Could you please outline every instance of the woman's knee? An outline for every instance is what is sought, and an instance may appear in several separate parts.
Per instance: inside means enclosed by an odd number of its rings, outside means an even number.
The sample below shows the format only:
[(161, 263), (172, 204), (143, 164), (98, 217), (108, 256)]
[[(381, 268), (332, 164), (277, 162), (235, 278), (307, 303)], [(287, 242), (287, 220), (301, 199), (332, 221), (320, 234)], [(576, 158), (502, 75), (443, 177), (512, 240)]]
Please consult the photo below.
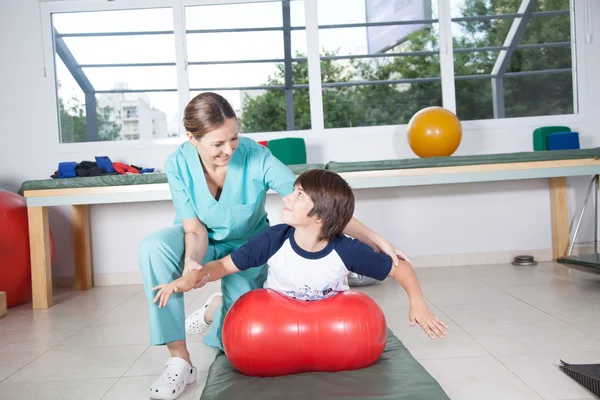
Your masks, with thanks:
[(180, 260), (183, 254), (184, 245), (183, 228), (179, 233), (177, 227), (170, 227), (152, 233), (142, 240), (138, 248), (138, 257), (140, 268), (144, 269), (149, 267), (155, 262), (164, 263), (164, 262), (177, 264)]

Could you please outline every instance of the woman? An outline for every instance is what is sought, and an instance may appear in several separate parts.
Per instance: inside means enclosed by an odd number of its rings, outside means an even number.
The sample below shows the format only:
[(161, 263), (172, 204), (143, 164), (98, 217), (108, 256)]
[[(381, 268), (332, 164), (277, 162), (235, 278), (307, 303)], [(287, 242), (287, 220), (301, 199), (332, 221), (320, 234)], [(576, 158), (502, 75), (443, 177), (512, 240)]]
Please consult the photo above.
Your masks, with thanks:
[[(171, 356), (162, 375), (151, 387), (151, 398), (176, 399), (196, 378), (196, 371), (192, 364), (185, 340), (186, 332), (184, 302), (182, 293), (174, 294), (167, 306), (159, 309), (152, 301), (155, 295), (153, 288), (159, 284), (171, 281), (194, 269), (200, 269), (206, 262), (224, 257), (243, 244), (251, 237), (269, 226), (265, 205), (267, 191), (271, 189), (283, 197), (292, 192), (296, 176), (263, 146), (248, 138), (239, 137), (236, 115), (228, 102), (221, 96), (214, 93), (202, 93), (190, 101), (184, 112), (184, 124), (188, 139), (166, 160), (165, 167), (177, 215), (173, 226), (159, 230), (145, 239), (139, 249), (139, 262), (150, 309), (151, 345), (167, 345)], [(220, 336), (222, 318), (237, 298), (249, 291), (263, 286), (267, 271), (265, 266), (225, 277), (221, 281), (221, 293), (211, 296), (206, 306), (192, 316), (188, 331), (200, 331), (214, 321), (203, 341), (210, 346), (222, 349)], [(345, 233), (392, 257), (396, 263), (398, 258), (407, 259), (400, 251), (353, 218), (346, 228)]]

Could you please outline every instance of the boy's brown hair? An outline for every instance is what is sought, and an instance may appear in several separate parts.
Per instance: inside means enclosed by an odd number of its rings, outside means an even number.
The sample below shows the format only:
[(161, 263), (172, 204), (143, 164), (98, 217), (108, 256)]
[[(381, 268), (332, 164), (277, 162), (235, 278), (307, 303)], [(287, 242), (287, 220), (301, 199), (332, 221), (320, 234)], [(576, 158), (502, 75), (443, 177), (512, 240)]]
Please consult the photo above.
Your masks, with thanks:
[(354, 214), (355, 200), (352, 190), (346, 181), (337, 174), (331, 171), (320, 169), (305, 171), (296, 180), (295, 185), (299, 185), (312, 200), (315, 205), (308, 215), (309, 217), (316, 215), (323, 223), (322, 229), (319, 240), (325, 240), (330, 241), (342, 235), (344, 230)]

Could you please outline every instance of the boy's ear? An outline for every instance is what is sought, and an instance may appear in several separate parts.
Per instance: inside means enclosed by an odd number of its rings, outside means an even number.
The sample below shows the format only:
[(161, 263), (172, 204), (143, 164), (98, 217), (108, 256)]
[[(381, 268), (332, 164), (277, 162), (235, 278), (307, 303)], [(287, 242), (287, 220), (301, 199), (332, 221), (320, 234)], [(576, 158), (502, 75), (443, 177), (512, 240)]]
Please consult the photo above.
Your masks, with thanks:
[(312, 216), (310, 211), (307, 215), (307, 217), (311, 218), (312, 217), (316, 223), (321, 224), (324, 222), (322, 220), (318, 215), (314, 214)]
[(309, 213), (308, 215), (314, 214), (312, 216), (314, 217), (316, 222), (320, 224), (322, 224), (322, 219), (315, 213), (314, 212), (314, 207)]

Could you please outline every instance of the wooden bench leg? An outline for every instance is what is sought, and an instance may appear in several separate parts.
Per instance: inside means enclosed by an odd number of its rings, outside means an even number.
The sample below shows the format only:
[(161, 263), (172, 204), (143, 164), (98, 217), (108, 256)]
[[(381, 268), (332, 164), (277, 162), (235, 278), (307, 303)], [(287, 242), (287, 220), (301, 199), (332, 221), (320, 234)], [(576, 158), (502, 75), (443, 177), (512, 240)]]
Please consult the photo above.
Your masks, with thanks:
[(30, 207), (28, 210), (28, 220), (30, 247), (31, 275), (32, 275), (32, 291), (33, 309), (39, 309), (48, 308), (52, 306), (52, 285), (51, 262), (51, 255), (49, 234), (48, 213), (47, 207)]
[(85, 290), (89, 289), (93, 286), (92, 277), (92, 271), (90, 229), (90, 225), (88, 205), (72, 205), (73, 230), (74, 242), (75, 268), (76, 290)]
[(0, 291), (0, 318), (6, 316), (7, 312), (7, 303), (6, 292), (2, 291)]
[(566, 177), (558, 177), (556, 178), (549, 178), (550, 190), (551, 219), (552, 223), (553, 259), (555, 260), (560, 257), (565, 256), (567, 252), (570, 240), (568, 207), (567, 186), (567, 181)]

